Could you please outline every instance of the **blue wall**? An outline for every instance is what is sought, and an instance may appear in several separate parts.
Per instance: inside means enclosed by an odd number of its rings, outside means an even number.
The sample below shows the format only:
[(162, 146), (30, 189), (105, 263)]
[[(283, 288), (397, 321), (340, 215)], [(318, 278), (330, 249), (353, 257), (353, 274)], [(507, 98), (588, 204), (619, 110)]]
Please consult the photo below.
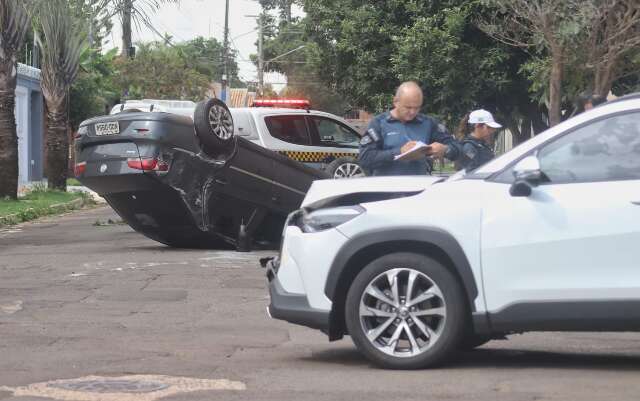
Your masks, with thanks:
[(27, 127), (29, 147), (27, 155), (19, 154), (19, 158), (27, 157), (29, 161), (28, 181), (38, 181), (43, 179), (44, 144), (43, 140), (44, 136), (44, 107), (43, 98), (40, 86), (39, 74), (32, 74), (38, 70), (30, 68), (31, 74), (24, 74), (24, 65), (19, 69), (17, 84), (28, 92), (27, 100), (28, 110)]

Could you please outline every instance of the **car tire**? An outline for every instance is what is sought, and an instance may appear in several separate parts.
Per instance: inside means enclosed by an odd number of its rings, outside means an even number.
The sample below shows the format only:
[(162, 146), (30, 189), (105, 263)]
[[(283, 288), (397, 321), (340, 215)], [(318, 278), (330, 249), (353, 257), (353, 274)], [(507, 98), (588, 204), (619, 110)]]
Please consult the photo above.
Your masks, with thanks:
[(207, 152), (216, 154), (225, 153), (229, 150), (234, 142), (234, 125), (232, 116), (229, 109), (225, 103), (218, 99), (208, 99), (198, 103), (194, 112), (194, 123), (196, 134)]
[(364, 169), (361, 167), (356, 159), (351, 157), (341, 157), (334, 160), (327, 166), (326, 171), (331, 177), (336, 179), (364, 177), (365, 173)]
[[(347, 328), (357, 348), (376, 365), (391, 369), (416, 369), (432, 367), (442, 363), (454, 354), (465, 330), (466, 307), (462, 288), (454, 275), (438, 261), (420, 254), (402, 252), (385, 255), (369, 263), (356, 277), (347, 294), (345, 314)], [(395, 291), (391, 281), (398, 284)], [(411, 293), (406, 289), (412, 287)]]

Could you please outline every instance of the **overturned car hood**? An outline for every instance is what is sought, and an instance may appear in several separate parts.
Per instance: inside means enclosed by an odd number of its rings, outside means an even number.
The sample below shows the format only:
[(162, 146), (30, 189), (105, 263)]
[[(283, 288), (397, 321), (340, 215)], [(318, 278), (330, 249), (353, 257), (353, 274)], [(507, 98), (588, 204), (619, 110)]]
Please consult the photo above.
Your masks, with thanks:
[(422, 176), (386, 176), (384, 177), (375, 177), (344, 179), (331, 179), (314, 181), (307, 194), (302, 204), (302, 207), (312, 207), (329, 202), (334, 199), (338, 199), (350, 195), (362, 194), (364, 196), (370, 194), (370, 196), (399, 193), (405, 193), (407, 194), (420, 192), (437, 182), (443, 181), (442, 177)]

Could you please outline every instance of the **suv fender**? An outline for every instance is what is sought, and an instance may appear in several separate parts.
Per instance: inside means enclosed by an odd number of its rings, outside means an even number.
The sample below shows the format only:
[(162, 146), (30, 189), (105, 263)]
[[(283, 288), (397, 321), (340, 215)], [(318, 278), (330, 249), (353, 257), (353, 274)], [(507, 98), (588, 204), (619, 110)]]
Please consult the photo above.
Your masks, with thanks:
[[(391, 252), (409, 250), (426, 254), (438, 259), (454, 273), (461, 281), (466, 294), (470, 313), (474, 315), (476, 310), (474, 302), (478, 295), (478, 288), (469, 262), (462, 248), (456, 239), (449, 233), (437, 228), (395, 228), (361, 234), (354, 237), (341, 248), (335, 258), (329, 271), (325, 288), (325, 294), (333, 303), (331, 315), (331, 331), (340, 330), (338, 326), (342, 326), (343, 312), (340, 307), (344, 302), (348, 288), (356, 275), (366, 264), (384, 254)], [(479, 318), (474, 316), (473, 326), (483, 323), (474, 321)], [(480, 313), (483, 317), (487, 315)]]

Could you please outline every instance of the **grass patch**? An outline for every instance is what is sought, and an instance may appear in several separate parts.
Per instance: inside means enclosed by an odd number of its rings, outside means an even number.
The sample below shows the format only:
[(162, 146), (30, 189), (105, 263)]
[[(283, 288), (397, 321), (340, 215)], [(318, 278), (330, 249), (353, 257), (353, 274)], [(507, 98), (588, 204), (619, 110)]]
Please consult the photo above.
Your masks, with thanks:
[[(46, 190), (40, 187), (36, 187), (24, 196), (17, 200), (5, 199), (0, 199), (0, 226), (5, 225), (9, 225), (31, 220), (44, 216), (64, 212), (75, 209), (90, 202), (88, 195), (83, 193), (74, 193)], [(70, 205), (68, 203), (78, 199), (83, 200)]]
[(66, 184), (67, 182), (67, 186), (83, 186), (83, 184), (75, 178), (68, 178)]

